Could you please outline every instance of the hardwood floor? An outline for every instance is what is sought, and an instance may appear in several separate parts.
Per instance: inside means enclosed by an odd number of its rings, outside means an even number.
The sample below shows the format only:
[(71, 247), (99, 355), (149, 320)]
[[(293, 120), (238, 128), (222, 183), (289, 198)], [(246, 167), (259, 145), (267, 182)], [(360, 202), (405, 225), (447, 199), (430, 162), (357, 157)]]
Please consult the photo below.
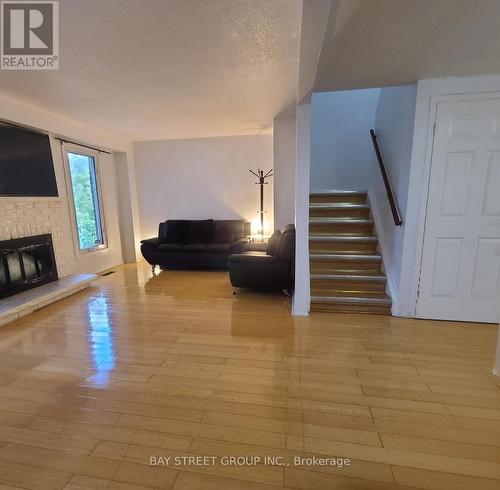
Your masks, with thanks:
[[(99, 286), (62, 301), (0, 329), (0, 488), (61, 489), (130, 489), (153, 488), (184, 490), (269, 490), (282, 487), (293, 489), (460, 489), (500, 489), (500, 382), (490, 374), (498, 328), (486, 325), (408, 320), (382, 316), (317, 313), (308, 318), (291, 318), (287, 297), (244, 292), (232, 297), (226, 272), (169, 271), (152, 278), (146, 264), (119, 266), (114, 274), (99, 279)], [(215, 456), (215, 464), (176, 464), (150, 466), (150, 458), (180, 458), (186, 456)], [(351, 464), (342, 467), (294, 463), (294, 457), (351, 458)], [(226, 457), (282, 457), (289, 466), (267, 464), (250, 459), (246, 465), (227, 466)]]

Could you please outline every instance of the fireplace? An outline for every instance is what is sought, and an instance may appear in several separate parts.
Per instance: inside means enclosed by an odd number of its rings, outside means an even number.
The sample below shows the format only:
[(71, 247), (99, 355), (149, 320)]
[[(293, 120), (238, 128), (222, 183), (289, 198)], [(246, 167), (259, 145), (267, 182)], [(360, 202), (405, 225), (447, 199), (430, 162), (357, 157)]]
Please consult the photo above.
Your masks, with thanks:
[(0, 299), (2, 299), (27, 290), (58, 279), (57, 271), (52, 242), (52, 236), (47, 234), (2, 241), (0, 241)]

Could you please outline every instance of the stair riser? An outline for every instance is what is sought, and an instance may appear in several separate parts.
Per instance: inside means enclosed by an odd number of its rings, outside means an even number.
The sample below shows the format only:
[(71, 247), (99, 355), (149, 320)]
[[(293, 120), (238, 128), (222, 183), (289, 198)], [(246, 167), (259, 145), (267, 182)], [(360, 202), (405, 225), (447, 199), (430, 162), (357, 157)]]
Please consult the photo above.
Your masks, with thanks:
[(309, 241), (309, 248), (311, 253), (335, 253), (339, 252), (348, 253), (375, 253), (377, 248), (377, 242), (363, 242), (331, 241)]
[(343, 281), (329, 280), (321, 280), (311, 279), (311, 291), (315, 291), (311, 295), (319, 295), (336, 296), (335, 291), (351, 291), (355, 292), (384, 293), (386, 287), (385, 282), (352, 281), (342, 280)]
[(328, 195), (310, 195), (310, 203), (341, 203), (360, 204), (364, 204), (367, 202), (367, 198), (366, 194), (360, 193), (361, 194), (356, 194), (348, 195), (350, 194), (342, 195), (344, 194), (334, 195), (336, 194)]
[(391, 307), (384, 305), (365, 305), (343, 304), (331, 304), (317, 303), (311, 302), (311, 312), (328, 312), (351, 313), (377, 314), (386, 315), (391, 315)]
[(341, 217), (364, 218), (369, 218), (370, 211), (369, 209), (347, 208), (335, 208), (331, 209), (325, 208), (310, 208), (310, 217)]
[(367, 261), (363, 260), (357, 261), (352, 261), (332, 259), (326, 260), (310, 259), (310, 265), (312, 271), (319, 270), (317, 271), (322, 271), (326, 269), (336, 271), (341, 270), (376, 271), (380, 271), (381, 261)]
[(348, 222), (344, 223), (310, 223), (309, 228), (310, 234), (339, 234), (361, 236), (372, 236), (373, 224), (369, 223), (351, 223)]

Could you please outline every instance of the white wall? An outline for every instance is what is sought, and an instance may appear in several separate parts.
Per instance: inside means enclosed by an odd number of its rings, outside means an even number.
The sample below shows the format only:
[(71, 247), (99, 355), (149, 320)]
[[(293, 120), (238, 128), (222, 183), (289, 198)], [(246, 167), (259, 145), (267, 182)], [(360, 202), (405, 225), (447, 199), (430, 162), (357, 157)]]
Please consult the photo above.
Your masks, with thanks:
[(431, 101), (438, 96), (457, 94), (472, 94), (492, 92), (500, 92), (500, 75), (485, 75), (470, 77), (456, 77), (422, 80), (418, 82), (417, 89), (413, 144), (409, 182), (409, 190), (407, 202), (405, 234), (404, 238), (399, 296), (399, 314), (403, 316), (416, 316), (416, 307), (417, 291), (423, 240), (425, 213), (425, 206), (430, 166), (429, 161), (431, 151), (432, 133), (432, 118), (430, 113)]
[[(170, 218), (189, 219), (242, 219), (251, 221), (257, 219), (260, 207), (259, 186), (255, 185), (256, 179), (248, 170), (260, 168), (266, 171), (273, 168), (273, 135), (238, 136), (196, 139), (139, 142), (134, 144), (137, 187), (142, 238), (157, 236), (158, 224)], [(265, 203), (267, 231), (273, 229), (273, 177), (265, 187)]]
[[(60, 234), (60, 250), (61, 276), (76, 273), (87, 273), (98, 272), (122, 263), (122, 251), (119, 222), (115, 160), (113, 155), (101, 154), (100, 161), (102, 197), (108, 242), (108, 248), (91, 254), (80, 255), (75, 252), (69, 203), (66, 188), (64, 167), (60, 142), (53, 136), (60, 136), (92, 146), (119, 150), (131, 155), (131, 146), (117, 135), (81, 123), (9, 97), (0, 96), (0, 119), (45, 131), (50, 135), (50, 139), (59, 194), (59, 198), (52, 200), (58, 205), (50, 206), (45, 212), (58, 213), (54, 220), (58, 223), (57, 229)], [(10, 198), (0, 198), (2, 206), (14, 205), (21, 206), (26, 199)], [(39, 201), (47, 201), (46, 198), (29, 198), (28, 201), (33, 202), (35, 207), (41, 207)], [(17, 236), (26, 236), (31, 233), (28, 227), (25, 232), (18, 230)]]
[(288, 224), (294, 223), (295, 217), (295, 176), (296, 154), (296, 115), (279, 117), (275, 118), (273, 125), (274, 147), (274, 222), (275, 229), (281, 229)]
[(377, 162), (373, 162), (373, 178), (369, 190), (369, 196), (383, 258), (385, 270), (388, 280), (389, 292), (393, 300), (393, 312), (397, 315), (403, 245), (403, 240), (406, 227), (405, 221), (407, 202), (413, 138), (416, 94), (416, 85), (407, 85), (396, 87), (388, 87), (381, 90), (375, 118), (375, 130), (388, 175), (403, 222), (401, 226), (395, 226), (381, 174)]
[(317, 93), (313, 93), (311, 105), (311, 191), (337, 189), (350, 190), (366, 190), (371, 180), (371, 174), (373, 162), (373, 149), (369, 133), (375, 123), (375, 114), (380, 92), (378, 88), (372, 89)]
[(292, 306), (293, 316), (308, 316), (310, 308), (310, 277), (309, 254), (309, 217), (310, 169), (310, 150), (311, 128), (310, 118), (311, 104), (301, 104), (297, 106), (296, 138), (297, 150), (295, 181), (295, 216), (296, 238), (295, 271), (295, 289)]

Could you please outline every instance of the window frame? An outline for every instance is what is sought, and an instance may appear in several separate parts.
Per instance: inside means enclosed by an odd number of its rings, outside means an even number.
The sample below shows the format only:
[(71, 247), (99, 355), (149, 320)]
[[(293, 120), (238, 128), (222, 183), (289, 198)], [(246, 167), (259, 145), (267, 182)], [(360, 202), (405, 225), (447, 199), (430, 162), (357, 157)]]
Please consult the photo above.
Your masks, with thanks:
[[(102, 196), (99, 152), (71, 143), (63, 143), (61, 146), (64, 165), (68, 204), (71, 219), (74, 249), (77, 256), (86, 256), (108, 250), (108, 245), (106, 229), (106, 224)], [(69, 153), (73, 153), (93, 159), (94, 165), (97, 199), (102, 239), (102, 243), (89, 248), (84, 249), (80, 248), (80, 240), (77, 221), (71, 174), (71, 170), (69, 160)]]

